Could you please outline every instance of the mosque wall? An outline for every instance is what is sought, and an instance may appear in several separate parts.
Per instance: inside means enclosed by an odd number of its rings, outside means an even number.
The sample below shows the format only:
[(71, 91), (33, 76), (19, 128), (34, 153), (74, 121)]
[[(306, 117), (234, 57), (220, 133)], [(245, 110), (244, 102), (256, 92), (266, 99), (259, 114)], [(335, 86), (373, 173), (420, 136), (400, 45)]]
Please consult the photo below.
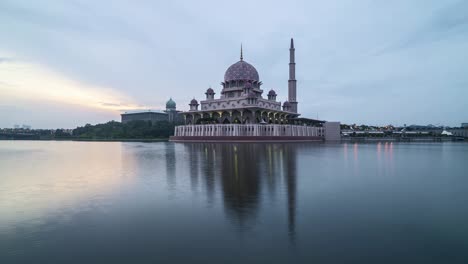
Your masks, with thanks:
[(210, 125), (191, 125), (177, 126), (175, 130), (175, 137), (191, 137), (196, 136), (196, 137), (231, 136), (252, 136), (257, 137), (261, 136), (268, 137), (284, 136), (289, 137), (324, 137), (325, 133), (324, 128), (320, 127), (289, 125), (272, 125), (250, 124), (214, 124)]

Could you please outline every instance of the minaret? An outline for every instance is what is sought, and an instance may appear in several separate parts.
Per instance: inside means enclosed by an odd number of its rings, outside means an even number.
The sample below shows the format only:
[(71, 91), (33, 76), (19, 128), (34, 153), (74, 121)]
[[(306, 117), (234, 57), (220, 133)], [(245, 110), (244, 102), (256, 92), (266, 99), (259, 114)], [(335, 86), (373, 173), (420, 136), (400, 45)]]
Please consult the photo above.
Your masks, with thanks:
[(296, 88), (295, 67), (295, 51), (293, 38), (291, 38), (290, 51), (289, 75), (288, 86), (288, 100), (291, 105), (291, 111), (297, 113), (297, 104), (298, 104), (296, 100)]

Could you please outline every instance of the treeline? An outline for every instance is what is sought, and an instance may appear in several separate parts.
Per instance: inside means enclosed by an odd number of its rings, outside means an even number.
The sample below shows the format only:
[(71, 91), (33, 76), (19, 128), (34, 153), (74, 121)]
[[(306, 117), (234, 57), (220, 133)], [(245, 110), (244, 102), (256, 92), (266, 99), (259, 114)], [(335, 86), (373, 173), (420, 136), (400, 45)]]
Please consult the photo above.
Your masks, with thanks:
[(114, 121), (111, 121), (106, 123), (94, 125), (87, 124), (82, 127), (78, 127), (73, 130), (72, 137), (76, 138), (91, 139), (146, 139), (167, 138), (173, 135), (175, 126), (173, 123), (166, 121), (161, 121), (153, 123), (149, 121), (133, 121), (126, 123), (122, 123)]

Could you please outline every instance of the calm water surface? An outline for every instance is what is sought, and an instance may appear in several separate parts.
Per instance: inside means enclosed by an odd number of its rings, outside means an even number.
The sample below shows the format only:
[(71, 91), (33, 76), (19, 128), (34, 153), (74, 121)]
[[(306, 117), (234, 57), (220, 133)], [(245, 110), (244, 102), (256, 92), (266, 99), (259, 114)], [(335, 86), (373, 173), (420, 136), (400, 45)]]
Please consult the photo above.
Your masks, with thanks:
[(287, 263), (458, 263), (468, 263), (468, 143), (397, 144), (393, 143), (363, 144), (192, 144), (155, 143), (0, 141), (0, 263)]

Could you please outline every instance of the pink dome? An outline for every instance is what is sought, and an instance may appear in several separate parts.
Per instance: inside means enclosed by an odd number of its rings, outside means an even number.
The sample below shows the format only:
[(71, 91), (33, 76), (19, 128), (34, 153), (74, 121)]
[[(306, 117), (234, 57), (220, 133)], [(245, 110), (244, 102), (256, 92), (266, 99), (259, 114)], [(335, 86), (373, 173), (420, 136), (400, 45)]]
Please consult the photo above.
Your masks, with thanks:
[(242, 60), (241, 60), (230, 66), (226, 71), (224, 76), (224, 80), (227, 81), (238, 80), (259, 81), (259, 75), (255, 67), (248, 63)]

